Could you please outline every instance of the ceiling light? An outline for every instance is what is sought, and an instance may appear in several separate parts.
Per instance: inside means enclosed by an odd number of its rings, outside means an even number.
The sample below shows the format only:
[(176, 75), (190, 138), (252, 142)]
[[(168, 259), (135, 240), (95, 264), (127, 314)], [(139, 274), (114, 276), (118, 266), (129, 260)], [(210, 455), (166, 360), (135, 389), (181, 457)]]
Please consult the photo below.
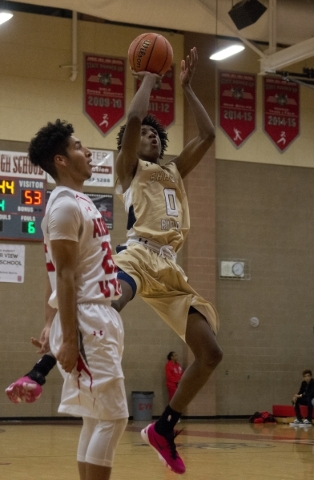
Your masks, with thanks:
[(13, 14), (6, 12), (0, 12), (0, 25), (11, 19), (13, 16)]
[(213, 54), (209, 57), (212, 60), (220, 61), (244, 50), (245, 47), (242, 45), (236, 44), (225, 48)]

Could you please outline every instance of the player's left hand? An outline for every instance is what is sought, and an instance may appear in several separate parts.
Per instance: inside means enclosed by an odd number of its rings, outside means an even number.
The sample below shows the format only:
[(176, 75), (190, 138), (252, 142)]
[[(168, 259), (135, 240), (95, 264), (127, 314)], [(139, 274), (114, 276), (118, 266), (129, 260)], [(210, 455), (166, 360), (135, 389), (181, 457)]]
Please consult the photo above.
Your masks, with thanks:
[(50, 330), (50, 326), (45, 326), (41, 334), (39, 339), (35, 338), (36, 337), (31, 337), (31, 343), (36, 347), (40, 349), (36, 351), (38, 352), (36, 353), (44, 354), (49, 352), (50, 351), (49, 338)]
[(190, 84), (196, 68), (198, 61), (198, 56), (196, 47), (195, 47), (190, 50), (190, 55), (187, 56), (186, 59), (181, 61), (181, 69), (180, 76), (181, 86), (185, 86)]

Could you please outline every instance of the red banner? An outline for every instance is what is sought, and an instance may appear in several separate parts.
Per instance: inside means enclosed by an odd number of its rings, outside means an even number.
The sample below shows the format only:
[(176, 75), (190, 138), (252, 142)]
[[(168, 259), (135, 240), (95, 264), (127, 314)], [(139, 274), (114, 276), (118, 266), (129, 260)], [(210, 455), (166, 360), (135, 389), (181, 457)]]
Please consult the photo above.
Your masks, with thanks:
[(105, 135), (125, 116), (125, 60), (120, 58), (108, 57), (96, 55), (85, 54), (85, 89), (84, 112), (90, 119), (101, 133)]
[(255, 131), (256, 104), (256, 76), (251, 74), (233, 72), (219, 71), (219, 96), (220, 106), (219, 110), (220, 118), (220, 127), (227, 135), (232, 142), (237, 148), (241, 146), (248, 137)]
[[(174, 69), (175, 71), (173, 64), (170, 70), (162, 77), (161, 81), (156, 83), (151, 93), (148, 113), (154, 115), (158, 120), (164, 127), (169, 127), (174, 121), (174, 109), (175, 87), (174, 76), (175, 74)], [(140, 85), (140, 81), (136, 79), (136, 89), (137, 91)]]
[(299, 134), (299, 85), (293, 82), (288, 83), (284, 80), (265, 76), (264, 79), (264, 130), (269, 137), (280, 151), (283, 152)]

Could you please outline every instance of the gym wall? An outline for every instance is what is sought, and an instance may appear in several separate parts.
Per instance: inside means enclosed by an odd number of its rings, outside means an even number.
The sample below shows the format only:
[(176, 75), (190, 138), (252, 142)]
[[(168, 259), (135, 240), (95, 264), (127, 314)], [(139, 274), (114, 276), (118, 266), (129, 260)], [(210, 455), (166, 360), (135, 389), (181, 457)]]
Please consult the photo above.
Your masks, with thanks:
[[(193, 287), (216, 306), (220, 316), (221, 324), (218, 340), (224, 352), (224, 359), (211, 379), (184, 413), (190, 416), (249, 415), (258, 410), (270, 410), (272, 403), (288, 403), (303, 369), (312, 367), (313, 256), (311, 252), (313, 241), (313, 161), (313, 107), (312, 90), (300, 87), (300, 135), (284, 154), (280, 154), (262, 131), (262, 108), (261, 77), (257, 77), (257, 130), (242, 147), (236, 150), (217, 125), (217, 68), (258, 74), (259, 64), (257, 55), (249, 50), (217, 65), (208, 60), (209, 52), (215, 45), (215, 38), (206, 35), (162, 32), (173, 45), (176, 74), (175, 97), (175, 121), (169, 130), (170, 144), (166, 160), (179, 153), (183, 145), (196, 134), (195, 125), (182, 96), (179, 80), (180, 62), (193, 46), (198, 47), (199, 65), (192, 85), (216, 124), (216, 141), (197, 168), (186, 179), (191, 218), (191, 231), (179, 260), (186, 272)], [(50, 120), (61, 118), (73, 123), (77, 135), (87, 147), (113, 150), (116, 156), (116, 137), (119, 125), (104, 138), (83, 113), (83, 52), (125, 57), (130, 42), (139, 34), (147, 30), (89, 21), (79, 21), (78, 28), (79, 73), (76, 82), (69, 81), (70, 71), (58, 66), (71, 63), (71, 20), (17, 12), (11, 21), (1, 26), (0, 117), (0, 149), (25, 152), (30, 139), (38, 129)], [(23, 284), (0, 283), (0, 362), (2, 367), (0, 375), (0, 417), (56, 417), (62, 382), (57, 369), (50, 373), (41, 399), (33, 405), (13, 405), (6, 398), (4, 390), (10, 383), (30, 369), (38, 357), (29, 340), (31, 335), (39, 336), (44, 322), (44, 289), (45, 269), (42, 243), (26, 242), (25, 280)], [(123, 363), (131, 415), (131, 391), (136, 390), (155, 391), (153, 415), (160, 414), (167, 400), (164, 378), (164, 366), (168, 351), (176, 350), (184, 367), (193, 359), (185, 344), (137, 297), (122, 313), (125, 327), (125, 351)], [(219, 278), (219, 260), (244, 257), (250, 264), (251, 280), (228, 280)], [(119, 198), (114, 198), (114, 228), (111, 232), (113, 246), (125, 240), (126, 215)], [(126, 92), (126, 108), (134, 95), (134, 80), (127, 71)], [(252, 317), (259, 317), (259, 326), (255, 328), (249, 323)], [(103, 193), (114, 193), (112, 188), (104, 188)]]
[[(30, 140), (43, 125), (58, 118), (65, 119), (74, 125), (75, 133), (83, 144), (91, 148), (112, 150), (116, 156), (116, 137), (120, 126), (125, 122), (125, 118), (104, 137), (83, 113), (83, 53), (101, 54), (126, 58), (129, 45), (134, 38), (145, 30), (89, 21), (78, 21), (78, 76), (75, 82), (70, 81), (71, 69), (62, 69), (59, 65), (70, 65), (72, 60), (71, 20), (60, 18), (22, 13), (15, 13), (14, 18), (0, 29), (0, 64), (0, 150), (25, 152)], [(57, 367), (50, 373), (41, 398), (36, 404), (12, 405), (5, 396), (4, 389), (17, 378), (29, 371), (39, 357), (30, 342), (30, 336), (39, 336), (44, 324), (44, 304), (45, 262), (42, 242), (25, 242), (25, 280), (23, 284), (0, 283), (0, 322), (1, 326), (0, 353), (1, 370), (0, 375), (0, 417), (48, 417), (57, 415), (62, 382)], [(136, 390), (155, 391), (154, 414), (161, 411), (167, 400), (164, 373), (167, 353), (176, 349), (183, 364), (186, 360), (185, 344), (141, 300), (137, 298), (128, 305), (123, 314), (125, 329), (125, 351), (123, 363), (131, 415), (131, 391)], [(179, 82), (179, 66), (183, 51), (183, 35), (163, 32), (173, 46), (176, 69), (175, 96), (175, 122), (169, 130), (170, 144), (168, 154), (173, 156), (181, 151), (183, 143), (183, 100)], [(126, 240), (126, 215), (121, 201), (114, 197), (114, 227), (111, 233), (113, 248)], [(134, 79), (126, 63), (126, 110), (135, 94)], [(113, 194), (113, 188), (96, 188), (97, 192)], [(15, 244), (20, 242), (0, 240), (1, 244)], [(85, 192), (96, 190), (88, 186)]]

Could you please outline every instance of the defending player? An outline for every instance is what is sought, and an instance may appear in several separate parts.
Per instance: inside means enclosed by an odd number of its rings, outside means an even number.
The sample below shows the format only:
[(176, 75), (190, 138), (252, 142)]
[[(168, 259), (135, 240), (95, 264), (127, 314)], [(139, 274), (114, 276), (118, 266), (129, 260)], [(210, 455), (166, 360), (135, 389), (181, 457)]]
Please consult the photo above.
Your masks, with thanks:
[(214, 307), (191, 288), (183, 271), (176, 263), (176, 254), (183, 245), (190, 227), (188, 205), (185, 191), (182, 179), (196, 167), (214, 140), (215, 134), (213, 125), (207, 113), (191, 88), (191, 82), (197, 63), (197, 52), (194, 47), (187, 58), (181, 62), (180, 80), (182, 88), (198, 127), (198, 136), (186, 145), (180, 155), (162, 167), (160, 162), (167, 145), (167, 134), (155, 118), (147, 115), (149, 104), (150, 93), (159, 77), (146, 71), (137, 74), (142, 80), (141, 86), (135, 95), (129, 109), (126, 126), (122, 127), (118, 137), (118, 154), (116, 167), (119, 183), (117, 188), (123, 199), (128, 217), (126, 248), (113, 258), (120, 269), (118, 275), (122, 288), (122, 296), (112, 304), (119, 312), (138, 293), (186, 342), (191, 349), (195, 358), (192, 364), (186, 369), (176, 392), (158, 421), (143, 429), (142, 436), (157, 452), (161, 460), (176, 473), (184, 473), (185, 466), (176, 449), (174, 428), (184, 410), (206, 382), (223, 357), (216, 340), (218, 328), (218, 318)]
[[(83, 182), (92, 176), (91, 152), (76, 138), (71, 124), (58, 120), (42, 128), (31, 142), (29, 149), (29, 160), (50, 174), (55, 180), (56, 186), (49, 199), (42, 225), (44, 237), (49, 285), (47, 290), (51, 312), (56, 312), (50, 330), (50, 348), (57, 361), (64, 379), (59, 412), (84, 418), (77, 453), (78, 466), (81, 480), (109, 480), (116, 446), (126, 426), (128, 413), (121, 362), (123, 349), (123, 325), (120, 315), (111, 306), (111, 301), (120, 296), (121, 291), (116, 268), (111, 256), (110, 235), (100, 213), (90, 199), (83, 193)], [(52, 315), (48, 316), (47, 333)]]

